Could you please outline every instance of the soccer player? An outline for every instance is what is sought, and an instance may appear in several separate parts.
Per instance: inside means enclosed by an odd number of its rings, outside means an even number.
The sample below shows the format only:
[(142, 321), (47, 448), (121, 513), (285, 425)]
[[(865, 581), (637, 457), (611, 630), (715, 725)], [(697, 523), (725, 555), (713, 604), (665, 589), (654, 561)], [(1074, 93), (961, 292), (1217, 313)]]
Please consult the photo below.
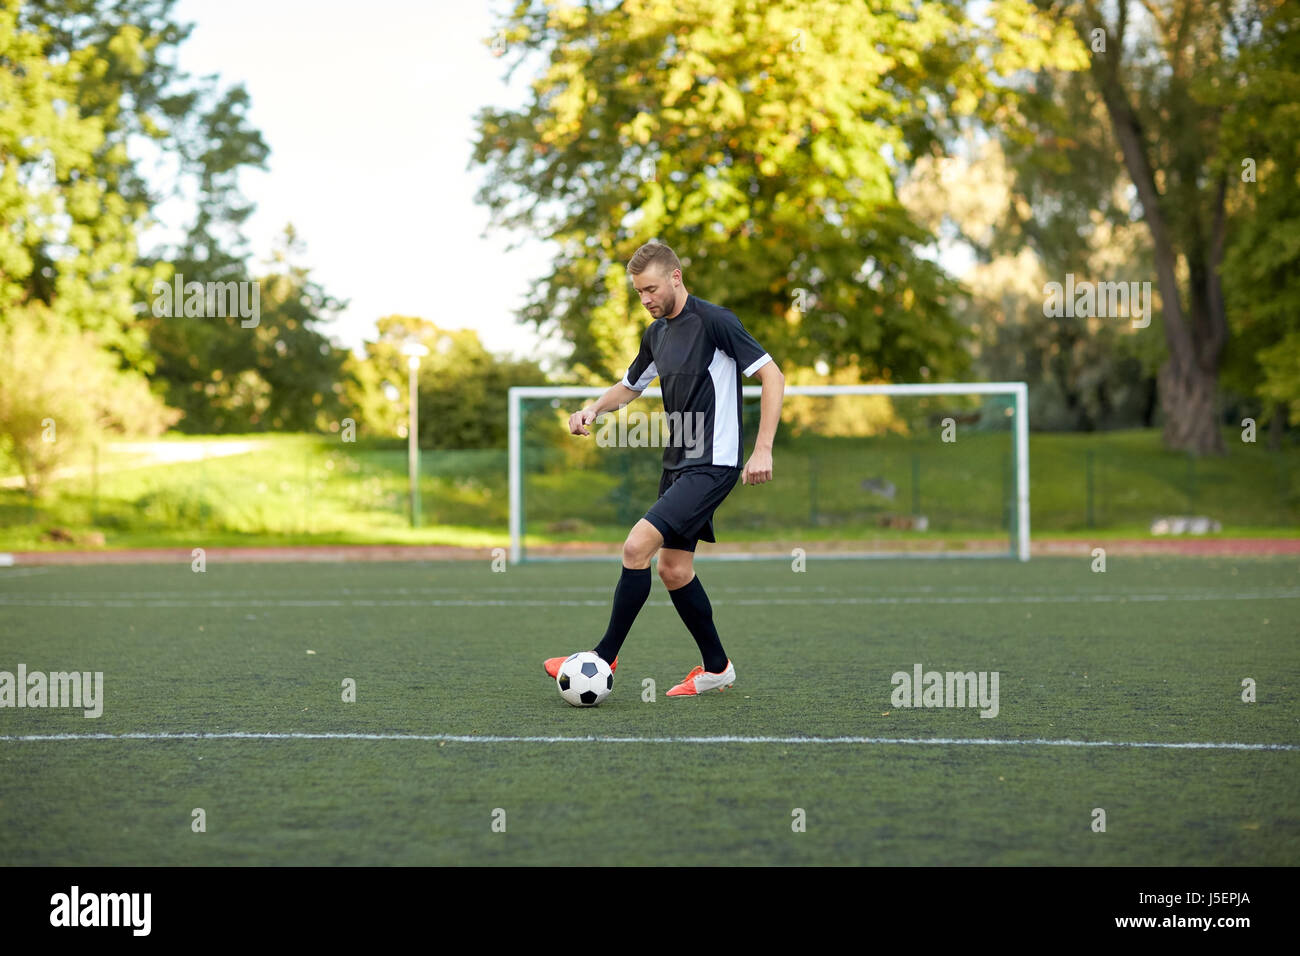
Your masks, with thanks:
[[(643, 334), (640, 350), (621, 382), (610, 387), (600, 399), (569, 417), (570, 433), (589, 437), (588, 427), (600, 415), (626, 406), (658, 376), (669, 426), (658, 500), (631, 530), (623, 545), (621, 578), (616, 585), (608, 628), (594, 652), (616, 669), (618, 652), (651, 590), (650, 562), (658, 554), (658, 571), (681, 618), (699, 646), (702, 662), (666, 694), (672, 698), (732, 687), (737, 675), (714, 626), (711, 604), (692, 564), (697, 541), (715, 542), (712, 515), (738, 481), (755, 486), (773, 479), (772, 448), (783, 399), (784, 377), (775, 362), (741, 324), (734, 313), (689, 294), (684, 286), (679, 259), (667, 245), (652, 241), (638, 249), (626, 267), (634, 286), (653, 321)], [(762, 384), (760, 423), (754, 451), (742, 469), (742, 375), (757, 376)], [(545, 660), (546, 673), (555, 678), (564, 656)]]

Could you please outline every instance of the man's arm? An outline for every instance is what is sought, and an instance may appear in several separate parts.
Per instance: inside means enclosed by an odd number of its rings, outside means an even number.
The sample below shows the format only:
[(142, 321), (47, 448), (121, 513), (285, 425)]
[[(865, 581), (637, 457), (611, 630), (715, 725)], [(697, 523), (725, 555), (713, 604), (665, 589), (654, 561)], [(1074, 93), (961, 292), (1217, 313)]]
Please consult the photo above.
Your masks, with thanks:
[(587, 427), (600, 415), (624, 406), (640, 395), (641, 392), (627, 387), (620, 382), (610, 387), (597, 401), (574, 413), (569, 420), (570, 434), (581, 435), (590, 435)]
[(772, 448), (783, 402), (784, 386), (784, 377), (775, 361), (767, 361), (755, 374), (762, 384), (760, 424), (754, 450), (742, 473), (742, 484), (760, 484), (773, 479)]

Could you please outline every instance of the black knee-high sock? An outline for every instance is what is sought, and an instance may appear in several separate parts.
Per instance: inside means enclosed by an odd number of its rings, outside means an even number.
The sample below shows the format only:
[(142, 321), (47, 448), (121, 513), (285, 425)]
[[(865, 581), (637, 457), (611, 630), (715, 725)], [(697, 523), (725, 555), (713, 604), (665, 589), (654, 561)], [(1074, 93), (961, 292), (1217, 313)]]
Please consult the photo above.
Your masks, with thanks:
[(635, 569), (623, 567), (621, 576), (615, 588), (610, 621), (606, 632), (594, 652), (609, 664), (614, 661), (636, 617), (647, 599), (651, 589), (651, 568)]
[(669, 592), (677, 611), (694, 638), (700, 650), (705, 669), (712, 673), (721, 673), (727, 666), (728, 658), (721, 644), (719, 636), (713, 621), (711, 604), (697, 575), (687, 585)]

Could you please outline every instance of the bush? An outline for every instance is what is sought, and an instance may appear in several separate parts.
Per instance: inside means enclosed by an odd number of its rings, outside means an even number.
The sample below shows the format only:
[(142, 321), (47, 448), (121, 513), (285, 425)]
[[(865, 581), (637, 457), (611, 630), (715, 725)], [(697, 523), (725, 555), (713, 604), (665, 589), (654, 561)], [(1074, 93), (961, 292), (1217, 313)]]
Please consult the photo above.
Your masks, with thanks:
[(178, 420), (180, 413), (167, 407), (151, 390), (142, 373), (121, 369), (115, 355), (102, 347), (91, 333), (75, 330), (46, 306), (35, 305), (9, 311), (0, 320), (0, 445), (21, 471), (28, 496), (41, 496), (57, 468), (82, 457), (83, 450), (111, 434), (133, 437), (159, 435)]

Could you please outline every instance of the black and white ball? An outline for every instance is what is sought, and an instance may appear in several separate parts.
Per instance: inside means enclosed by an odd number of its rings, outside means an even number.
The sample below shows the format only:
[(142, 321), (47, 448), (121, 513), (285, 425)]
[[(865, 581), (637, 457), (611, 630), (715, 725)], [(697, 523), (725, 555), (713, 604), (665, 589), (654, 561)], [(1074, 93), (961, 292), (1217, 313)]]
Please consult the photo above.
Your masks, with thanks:
[(612, 692), (613, 674), (608, 664), (594, 652), (580, 652), (570, 656), (560, 666), (556, 680), (561, 697), (570, 704), (577, 707), (587, 707), (599, 705)]

